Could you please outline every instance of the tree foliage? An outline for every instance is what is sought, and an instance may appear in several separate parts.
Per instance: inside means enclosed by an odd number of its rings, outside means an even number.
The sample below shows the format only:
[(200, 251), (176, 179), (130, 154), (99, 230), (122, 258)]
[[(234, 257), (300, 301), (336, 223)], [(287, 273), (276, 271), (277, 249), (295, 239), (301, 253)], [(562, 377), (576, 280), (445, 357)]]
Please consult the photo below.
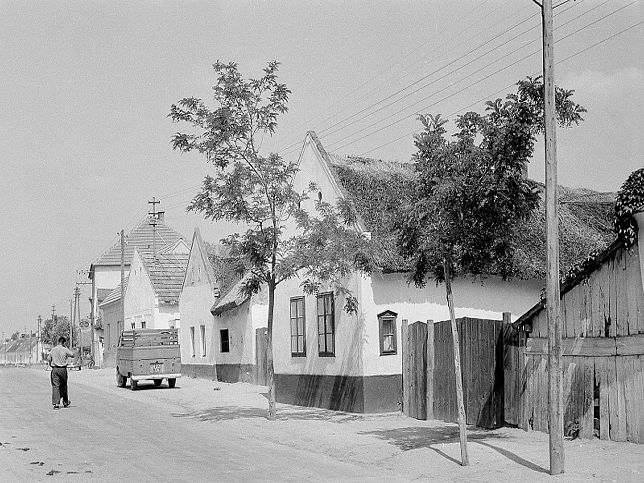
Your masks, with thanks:
[[(69, 328), (70, 324), (68, 316), (56, 316), (53, 321), (52, 318), (45, 320), (41, 328), (41, 338), (43, 343), (52, 345), (53, 346), (57, 345), (59, 336), (62, 336), (66, 338), (69, 345)], [(74, 347), (78, 345), (79, 332), (77, 327), (73, 327), (73, 343), (69, 347)]]
[[(486, 102), (486, 114), (468, 112), (456, 118), (457, 131), (452, 141), (446, 137), (445, 120), (438, 116), (419, 116), (424, 130), (414, 138), (417, 151), (413, 158), (418, 175), (414, 200), (400, 226), (399, 246), (402, 254), (412, 260), (414, 269), (412, 279), (419, 287), (425, 283), (427, 274), (432, 274), (437, 282), (444, 281), (446, 260), (453, 275), (468, 273), (473, 275), (496, 274), (508, 279), (514, 274), (513, 258), (517, 223), (529, 217), (538, 204), (539, 196), (536, 185), (523, 176), (533, 152), (536, 136), (543, 131), (543, 85), (540, 78), (528, 78), (517, 83), (517, 92), (508, 95), (505, 100), (498, 99)], [(556, 88), (557, 120), (561, 126), (568, 127), (580, 123), (585, 109), (572, 101), (573, 91)]]
[(205, 177), (201, 190), (193, 199), (188, 210), (199, 212), (212, 221), (227, 220), (249, 227), (243, 232), (231, 234), (222, 242), (228, 247), (230, 256), (237, 259), (246, 271), (242, 289), (247, 296), (258, 292), (264, 287), (268, 289), (269, 385), (269, 416), (274, 416), (274, 389), (272, 385), (272, 331), (275, 288), (284, 281), (299, 275), (305, 293), (316, 293), (325, 283), (344, 297), (346, 311), (356, 311), (356, 299), (343, 285), (343, 279), (355, 269), (370, 270), (368, 244), (356, 229), (356, 216), (352, 205), (346, 202), (336, 207), (320, 200), (310, 200), (310, 194), (318, 188), (312, 184), (298, 192), (292, 184), (299, 169), (296, 161), (287, 162), (276, 153), (260, 154), (261, 137), (275, 133), (278, 116), (286, 112), (290, 91), (277, 80), (278, 62), (270, 62), (259, 79), (244, 79), (235, 63), (224, 64), (218, 61), (213, 66), (218, 79), (213, 87), (215, 106), (212, 110), (199, 98), (186, 98), (171, 107), (169, 116), (173, 121), (187, 124), (193, 128), (191, 133), (176, 133), (172, 139), (173, 148), (185, 152), (196, 151), (205, 156), (207, 162), (216, 167), (216, 175)]
[(614, 228), (619, 238), (624, 242), (625, 246), (630, 247), (634, 244), (637, 238), (638, 226), (633, 214), (644, 211), (644, 168), (641, 168), (631, 173), (618, 192), (615, 205), (615, 211)]

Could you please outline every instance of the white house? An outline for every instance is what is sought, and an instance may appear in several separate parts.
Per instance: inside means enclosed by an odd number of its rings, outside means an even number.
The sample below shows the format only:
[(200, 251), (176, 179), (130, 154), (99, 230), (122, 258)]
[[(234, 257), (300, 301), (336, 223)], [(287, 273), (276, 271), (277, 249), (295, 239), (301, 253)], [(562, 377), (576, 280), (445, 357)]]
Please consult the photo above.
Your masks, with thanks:
[[(156, 249), (175, 243), (184, 237), (165, 223), (163, 213), (157, 213), (141, 220), (131, 231), (126, 234), (126, 243), (124, 253), (124, 262), (125, 276), (129, 274), (133, 254), (135, 249), (144, 254), (152, 253)], [(92, 283), (91, 309), (95, 322), (99, 316), (99, 306), (114, 289), (120, 285), (121, 269), (121, 245), (119, 240), (91, 263), (88, 276)], [(96, 362), (98, 366), (103, 364), (100, 359), (102, 355), (99, 342), (95, 337), (94, 353), (100, 358)], [(103, 334), (104, 340), (108, 334)]]
[[(304, 295), (298, 278), (284, 282), (276, 291), (275, 321), (273, 339), (273, 351), (277, 401), (357, 412), (380, 412), (400, 409), (402, 380), (400, 347), (402, 319), (440, 322), (449, 318), (443, 285), (436, 286), (431, 280), (423, 290), (408, 284), (408, 268), (396, 253), (392, 229), (395, 207), (401, 204), (414, 174), (408, 163), (389, 163), (361, 158), (331, 158), (313, 132), (308, 132), (299, 159), (299, 172), (294, 181), (295, 190), (304, 190), (312, 180), (318, 185), (317, 198), (334, 204), (340, 198), (349, 197), (356, 205), (360, 217), (357, 229), (371, 233), (373, 242), (381, 249), (384, 262), (383, 271), (369, 276), (354, 275), (345, 283), (359, 301), (358, 313), (350, 315), (343, 311), (344, 301), (335, 296), (331, 287), (317, 296)], [(527, 248), (517, 253), (521, 277), (507, 282), (492, 274), (483, 279), (461, 278), (454, 280), (453, 289), (457, 317), (465, 316), (501, 320), (503, 312), (510, 312), (514, 320), (532, 306), (540, 297), (544, 261), (540, 260), (540, 250)], [(532, 240), (533, 245), (540, 246), (538, 240)]]
[(236, 275), (224, 256), (213, 246), (208, 247), (202, 240), (199, 230), (195, 230), (191, 247), (179, 303), (182, 329), (180, 333), (180, 342), (182, 354), (182, 372), (187, 375), (221, 380), (227, 382), (257, 382), (255, 337), (256, 329), (266, 326), (266, 305), (262, 298), (262, 294), (252, 297), (245, 297), (239, 294), (240, 276)]
[(141, 253), (135, 248), (133, 253), (130, 271), (127, 277), (124, 294), (125, 306), (125, 322), (121, 325), (121, 286), (117, 286), (100, 305), (103, 321), (104, 341), (104, 365), (111, 368), (115, 362), (115, 351), (121, 330), (140, 328), (180, 328), (179, 297), (185, 275), (189, 252), (184, 240), (178, 240), (158, 250), (155, 255)]

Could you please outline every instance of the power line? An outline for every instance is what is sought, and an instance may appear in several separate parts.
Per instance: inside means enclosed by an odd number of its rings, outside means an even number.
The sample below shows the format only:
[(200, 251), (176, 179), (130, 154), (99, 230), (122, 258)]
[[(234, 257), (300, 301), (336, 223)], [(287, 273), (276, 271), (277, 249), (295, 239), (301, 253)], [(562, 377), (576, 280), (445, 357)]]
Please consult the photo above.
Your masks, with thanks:
[[(382, 77), (383, 73), (387, 73), (396, 69), (397, 76), (388, 77), (374, 86), (377, 88), (369, 90), (367, 94), (354, 101), (359, 102), (366, 99), (373, 93), (382, 90), (376, 87), (383, 85), (386, 81), (390, 81), (396, 77), (400, 77), (400, 69), (398, 69), (412, 54), (428, 44), (430, 39), (418, 45), (404, 55), (384, 71), (371, 77), (343, 96), (336, 102), (336, 106), (371, 82)], [(438, 49), (447, 45), (452, 46), (450, 41), (460, 37), (460, 32), (469, 29), (503, 7), (509, 1), (507, 1), (491, 10), (482, 16), (476, 17), (475, 21), (458, 30), (457, 34), (451, 36), (435, 48)], [(316, 127), (324, 123), (350, 108), (350, 106), (345, 106), (317, 123)], [(461, 17), (464, 19), (468, 17), (476, 10), (480, 9), (488, 0), (484, 0), (468, 12)], [(294, 146), (299, 145), (299, 140), (290, 144), (278, 151), (280, 153)], [(474, 35), (461, 42), (462, 43), (471, 40), (476, 35)], [(407, 65), (407, 67), (417, 64), (415, 62)], [(310, 119), (307, 119), (306, 124), (310, 124)], [(406, 77), (407, 73), (401, 76)]]
[[(406, 110), (417, 105), (421, 102), (430, 98), (437, 93), (442, 92), (452, 87), (452, 85), (439, 90), (424, 98), (411, 104), (392, 114), (350, 134), (329, 145), (336, 145), (375, 126), (381, 122), (401, 113)], [(421, 109), (425, 110), (473, 86), (523, 61), (539, 52), (540, 48), (536, 50), (512, 63), (503, 67), (455, 92)], [(591, 22), (561, 38), (557, 39), (557, 43), (564, 40), (634, 4), (638, 1), (636, 0), (600, 18)], [(395, 125), (410, 118), (408, 114), (401, 118), (354, 140), (333, 149), (338, 150)], [(486, 69), (490, 64), (471, 73), (470, 76)], [(525, 45), (514, 50), (505, 56), (515, 53), (522, 49)], [(557, 28), (560, 28), (574, 20), (570, 20)], [(582, 14), (582, 16), (595, 9), (594, 8)], [(606, 0), (602, 5), (609, 2)], [(501, 58), (494, 62), (503, 59)], [(580, 15), (577, 19), (582, 17)]]
[[(599, 41), (594, 43), (587, 47), (573, 54), (568, 56), (561, 60), (556, 62), (556, 65), (560, 64), (575, 57), (624, 33), (644, 23), (644, 20), (637, 23)], [(501, 92), (505, 91), (516, 84), (512, 83), (498, 90), (493, 93), (489, 94), (467, 106), (451, 113), (446, 117), (450, 117), (462, 111), (480, 103)], [(394, 139), (362, 153), (358, 156), (364, 156), (394, 143), (410, 136), (416, 133), (416, 130), (414, 130)], [(537, 75), (540, 73), (536, 72), (531, 75)]]
[[(489, 50), (475, 59), (462, 66), (453, 69), (440, 77), (405, 95), (396, 100), (389, 103), (363, 117), (358, 121), (361, 121), (382, 110), (395, 104), (446, 77), (468, 66), (483, 57), (514, 40), (537, 27), (538, 25), (524, 31), (500, 45), (494, 48)], [(452, 61), (444, 66), (416, 81), (398, 92), (398, 93), (452, 64), (510, 31), (539, 14), (535, 14), (530, 16), (475, 48), (471, 50), (466, 54)], [(337, 144), (376, 125), (381, 122), (392, 117), (401, 112), (427, 99), (433, 95), (445, 91), (454, 85), (452, 84), (412, 104), (361, 129), (342, 138), (334, 143)], [(497, 62), (529, 45), (528, 43), (497, 59), (478, 70), (469, 74), (470, 76), (479, 72)], [(593, 7), (579, 16), (569, 20), (557, 28), (560, 28), (577, 19), (589, 13), (599, 7)], [(333, 128), (342, 122), (363, 112), (366, 109), (363, 110), (338, 122), (326, 130)], [(331, 135), (355, 123), (353, 122), (331, 132), (327, 132), (326, 136)], [(388, 97), (371, 105), (372, 107), (396, 95), (395, 93)], [(556, 15), (564, 14), (577, 6), (574, 5)], [(286, 154), (293, 152), (292, 148), (285, 153)], [(317, 134), (323, 134), (323, 131)], [(531, 42), (538, 40), (534, 39)]]

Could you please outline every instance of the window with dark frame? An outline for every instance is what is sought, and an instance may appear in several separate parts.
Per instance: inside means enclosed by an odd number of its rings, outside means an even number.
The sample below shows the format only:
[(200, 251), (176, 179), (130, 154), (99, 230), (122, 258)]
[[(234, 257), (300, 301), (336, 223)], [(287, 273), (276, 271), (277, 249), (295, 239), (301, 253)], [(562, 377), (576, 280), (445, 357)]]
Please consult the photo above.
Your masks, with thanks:
[(195, 327), (191, 325), (190, 330), (190, 355), (191, 357), (195, 357)]
[(206, 357), (206, 332), (205, 325), (200, 325), (200, 333), (201, 339), (200, 337), (201, 343), (201, 357)]
[(224, 353), (224, 352), (228, 353), (230, 349), (229, 344), (229, 330), (227, 329), (220, 329), (220, 352)]
[(334, 298), (333, 293), (318, 294), (317, 301), (318, 335), (318, 351), (320, 356), (335, 356), (335, 335), (334, 312)]
[(292, 357), (306, 357), (305, 317), (305, 301), (304, 297), (296, 297), (290, 299), (290, 316), (291, 338), (291, 353)]
[(397, 353), (397, 336), (396, 338), (397, 331), (396, 329), (397, 313), (390, 311), (386, 311), (378, 315), (380, 342), (380, 355), (393, 355)]

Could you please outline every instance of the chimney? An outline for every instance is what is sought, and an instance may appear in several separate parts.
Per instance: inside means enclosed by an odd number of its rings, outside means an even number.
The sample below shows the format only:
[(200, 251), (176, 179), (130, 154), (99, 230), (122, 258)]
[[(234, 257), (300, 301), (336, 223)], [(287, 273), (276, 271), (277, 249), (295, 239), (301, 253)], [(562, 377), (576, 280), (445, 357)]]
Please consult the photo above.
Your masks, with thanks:
[(639, 253), (639, 257), (640, 267), (642, 282), (642, 287), (644, 287), (644, 210), (634, 214), (633, 216), (638, 226), (638, 234), (637, 239)]

